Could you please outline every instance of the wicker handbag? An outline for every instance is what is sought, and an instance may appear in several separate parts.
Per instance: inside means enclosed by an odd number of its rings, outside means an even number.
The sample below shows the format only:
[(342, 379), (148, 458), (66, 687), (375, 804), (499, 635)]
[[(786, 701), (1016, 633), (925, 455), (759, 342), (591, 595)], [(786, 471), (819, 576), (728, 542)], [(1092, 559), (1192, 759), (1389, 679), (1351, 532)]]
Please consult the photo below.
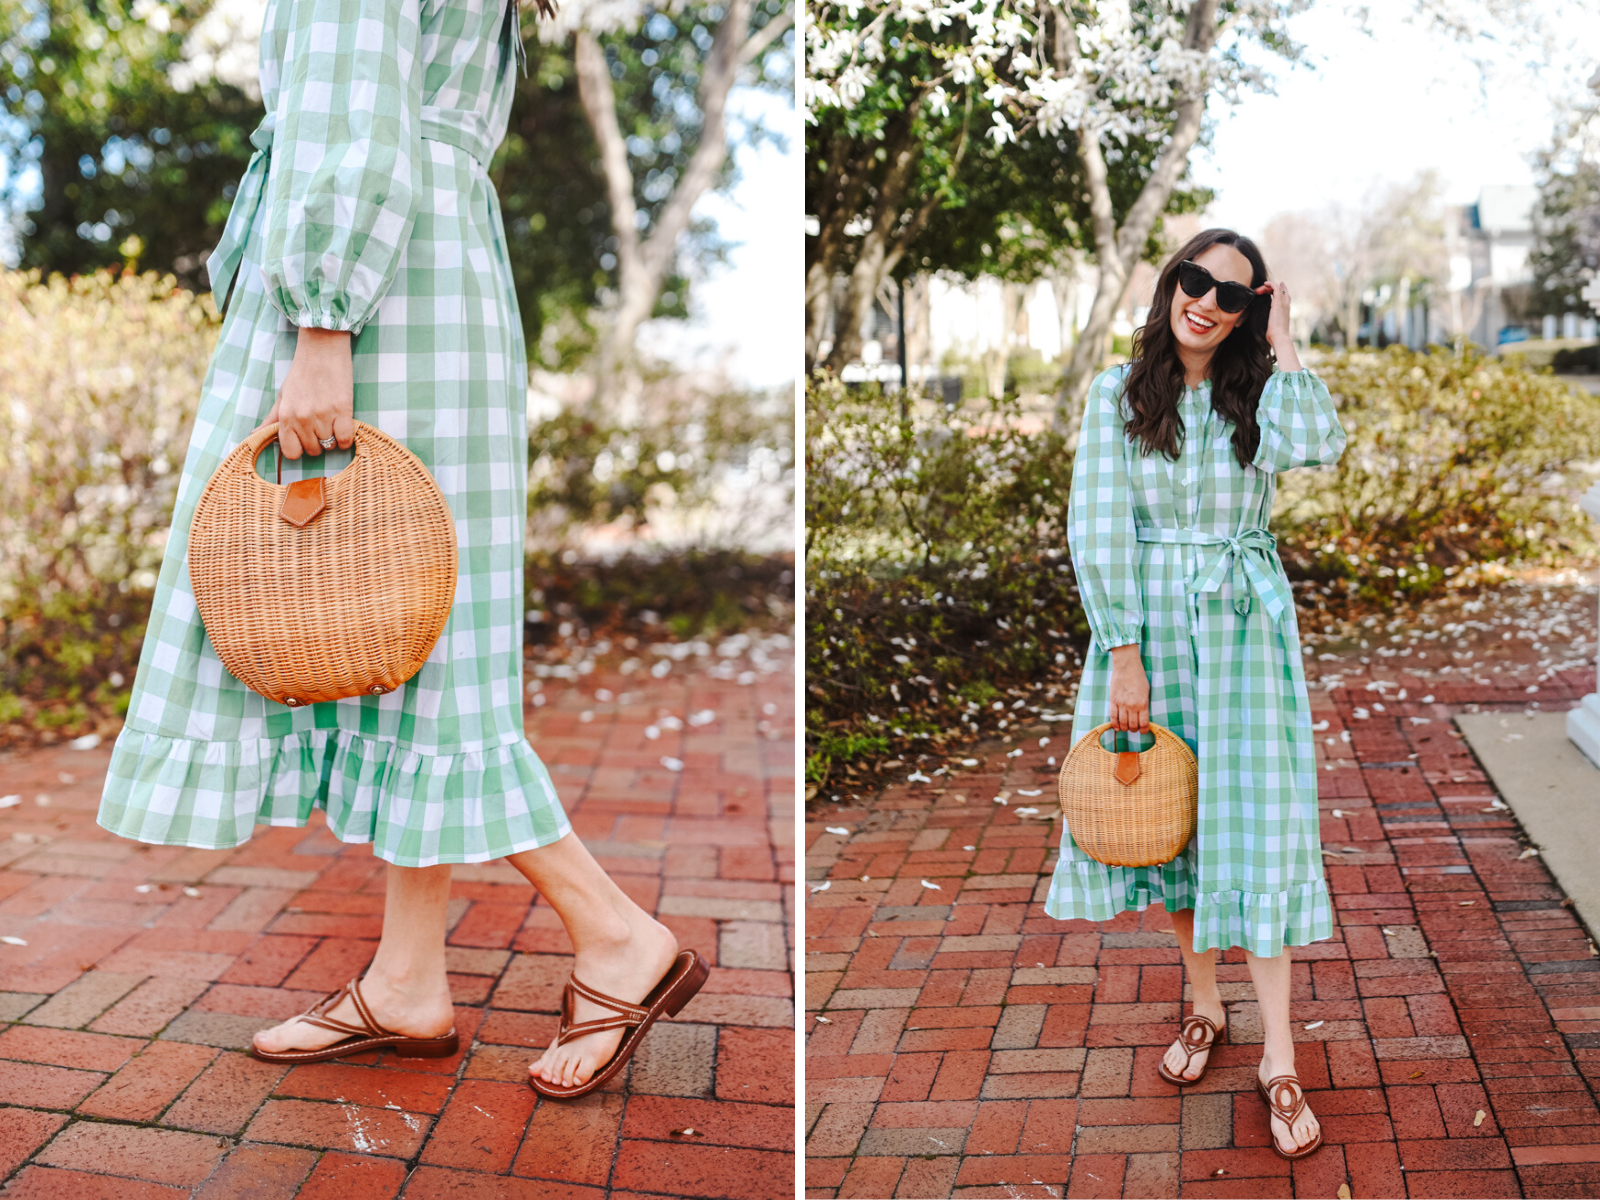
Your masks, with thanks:
[(1130, 867), (1150, 866), (1168, 862), (1182, 852), (1195, 833), (1198, 804), (1198, 771), (1196, 759), (1186, 744), (1165, 727), (1152, 723), (1150, 728), (1156, 742), (1149, 750), (1112, 752), (1101, 746), (1100, 737), (1114, 726), (1107, 721), (1079, 740), (1067, 754), (1058, 779), (1058, 797), (1072, 839), (1083, 852), (1105, 865)]
[(291, 708), (358, 695), (384, 695), (401, 686), (420, 669), (444, 630), (453, 602), (457, 577), (457, 539), (448, 504), (426, 467), (399, 442), (366, 423), (355, 422), (354, 460), (339, 474), (276, 485), (256, 474), (255, 462), (277, 433), (276, 422), (259, 428), (222, 462), (204, 489), (194, 513), (188, 552), (192, 590), (205, 628), (223, 666), (249, 688)]

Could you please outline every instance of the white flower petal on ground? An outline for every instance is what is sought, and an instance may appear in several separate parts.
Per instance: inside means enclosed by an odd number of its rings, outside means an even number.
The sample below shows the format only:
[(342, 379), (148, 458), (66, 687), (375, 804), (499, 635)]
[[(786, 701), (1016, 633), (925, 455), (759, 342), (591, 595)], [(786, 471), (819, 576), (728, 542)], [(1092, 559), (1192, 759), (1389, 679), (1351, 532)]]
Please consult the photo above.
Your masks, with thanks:
[[(97, 733), (90, 733), (72, 740), (69, 744), (72, 749), (83, 751), (94, 749), (101, 743), (102, 739), (101, 735)], [(1531, 691), (1536, 689), (1528, 689)]]
[(1308, 1031), (1313, 1030), (1325, 1024), (1324, 1020), (1319, 1020), (1305, 1025), (1304, 1029)]
[(831, 886), (831, 880), (823, 883), (810, 889), (811, 893), (814, 894), (828, 890)]
[(935, 890), (942, 890), (941, 885), (935, 884), (925, 879), (920, 881), (922, 886), (926, 889)]
[(201, 896), (200, 890), (191, 886), (183, 888), (183, 893), (186, 897), (197, 898)]
[(24, 939), (18, 937), (6, 935), (8, 936), (0, 936), (0, 943), (16, 946), (27, 946), (28, 942)]
[(914, 771), (908, 778), (907, 782), (932, 782), (931, 777), (919, 771)]
[(660, 760), (662, 766), (668, 770), (674, 772), (680, 772), (684, 769), (684, 765), (683, 761), (671, 756), (663, 756)]
[(1042, 794), (1042, 789), (1025, 789), (1017, 788), (1017, 794), (1025, 796), (1037, 796)]
[(825, 827), (826, 832), (833, 834), (848, 836), (850, 832), (849, 828), (841, 827)]
[(12, 795), (0, 796), (0, 809), (10, 808), (21, 804), (23, 797), (19, 794), (10, 794)]

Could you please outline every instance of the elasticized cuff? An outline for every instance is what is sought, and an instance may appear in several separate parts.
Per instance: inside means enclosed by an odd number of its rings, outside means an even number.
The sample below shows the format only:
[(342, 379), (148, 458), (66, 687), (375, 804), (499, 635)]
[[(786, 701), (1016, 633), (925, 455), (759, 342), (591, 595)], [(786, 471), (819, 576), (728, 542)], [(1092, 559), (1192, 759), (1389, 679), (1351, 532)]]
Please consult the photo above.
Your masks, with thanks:
[(315, 328), (328, 330), (349, 332), (353, 334), (360, 332), (361, 325), (348, 317), (341, 318), (327, 312), (317, 313), (301, 311), (292, 315), (291, 320), (297, 328)]
[(1142, 643), (1143, 625), (1116, 625), (1093, 631), (1095, 639), (1103, 649), (1108, 650), (1125, 645)]

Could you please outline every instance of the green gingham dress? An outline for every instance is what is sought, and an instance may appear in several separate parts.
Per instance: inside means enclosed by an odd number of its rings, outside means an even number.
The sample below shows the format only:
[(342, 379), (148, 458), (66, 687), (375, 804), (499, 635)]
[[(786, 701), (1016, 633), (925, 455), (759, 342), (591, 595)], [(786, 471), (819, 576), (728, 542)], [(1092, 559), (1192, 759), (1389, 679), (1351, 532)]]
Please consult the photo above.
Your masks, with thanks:
[(1346, 442), (1327, 389), (1311, 371), (1273, 372), (1259, 400), (1260, 446), (1250, 469), (1240, 467), (1230, 439), (1235, 426), (1213, 412), (1209, 382), (1185, 390), (1178, 406), (1185, 432), (1178, 460), (1143, 454), (1123, 436), (1125, 366), (1103, 372), (1093, 383), (1074, 464), (1069, 509), (1069, 546), (1092, 635), (1074, 711), (1072, 743), (1110, 719), (1111, 648), (1137, 642), (1150, 683), (1150, 720), (1181, 736), (1199, 760), (1198, 828), (1186, 851), (1167, 864), (1145, 868), (1107, 867), (1082, 853), (1066, 828), (1045, 908), (1053, 918), (1101, 920), (1160, 901), (1168, 911), (1194, 910), (1194, 949), (1240, 946), (1263, 958), (1332, 935), (1332, 918), (1321, 861), (1313, 732), (1292, 595), (1268, 526), (1279, 471), (1337, 461)]
[[(521, 45), (514, 7), (501, 0), (270, 0), (261, 39), (260, 76), (267, 115), (250, 140), (257, 148), (238, 189), (222, 240), (207, 263), (215, 294), (227, 309), (200, 403), (125, 726), (115, 744), (98, 818), (103, 828), (140, 841), (205, 848), (231, 848), (249, 839), (256, 824), (302, 826), (318, 806), (341, 841), (372, 843), (377, 856), (402, 867), (483, 861), (554, 842), (571, 830), (547, 771), (526, 741), (522, 719), (523, 578), (527, 448), (525, 351), (497, 195), (485, 170), (507, 127)], [(186, 541), (198, 496), (221, 460), (264, 420), (292, 364), (300, 325), (352, 332), (354, 416), (400, 439), (433, 473), (456, 519), (460, 573), (449, 623), (421, 672), (392, 693), (289, 709), (248, 690), (224, 669), (205, 634), (190, 588)], [(342, 466), (337, 455), (284, 464), (285, 481)]]

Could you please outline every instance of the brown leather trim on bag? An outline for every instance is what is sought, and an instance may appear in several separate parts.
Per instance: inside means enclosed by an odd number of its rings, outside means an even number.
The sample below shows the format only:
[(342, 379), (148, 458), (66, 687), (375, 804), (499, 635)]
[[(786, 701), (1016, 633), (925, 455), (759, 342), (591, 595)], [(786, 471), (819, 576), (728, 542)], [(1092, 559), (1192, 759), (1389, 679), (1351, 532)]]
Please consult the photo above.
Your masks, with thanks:
[(1126, 786), (1131, 785), (1139, 778), (1141, 772), (1140, 759), (1140, 753), (1133, 751), (1123, 751), (1118, 754), (1118, 760), (1115, 775), (1118, 781)]
[(288, 487), (279, 512), (283, 520), (296, 527), (303, 528), (323, 512), (326, 506), (323, 477), (294, 481)]

